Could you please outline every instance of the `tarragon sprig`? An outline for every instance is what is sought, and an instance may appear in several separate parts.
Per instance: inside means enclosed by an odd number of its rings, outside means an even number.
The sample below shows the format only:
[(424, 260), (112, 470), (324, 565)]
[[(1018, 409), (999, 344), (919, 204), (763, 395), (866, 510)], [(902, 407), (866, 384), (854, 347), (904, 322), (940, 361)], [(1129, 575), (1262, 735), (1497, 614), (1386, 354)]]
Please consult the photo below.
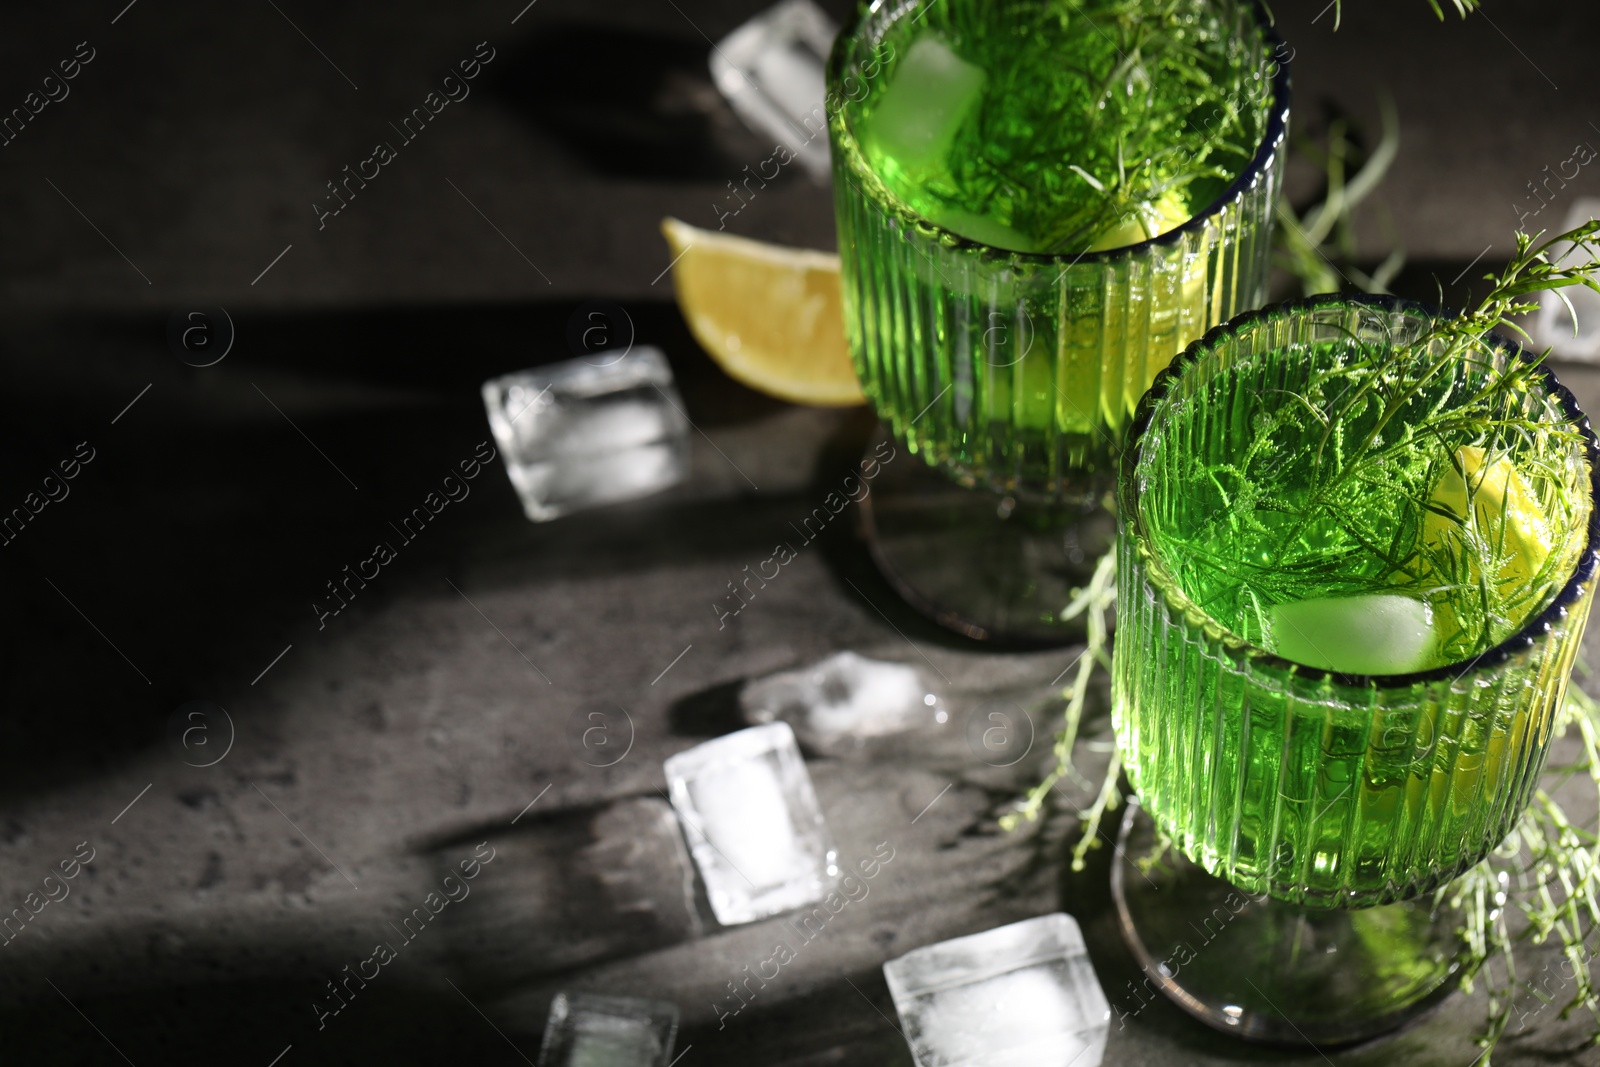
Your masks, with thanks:
[(1338, 291), (1343, 283), (1351, 283), (1368, 292), (1384, 293), (1405, 264), (1405, 254), (1397, 239), (1391, 252), (1368, 274), (1355, 264), (1358, 252), (1354, 222), (1354, 210), (1381, 184), (1400, 149), (1399, 120), (1393, 101), (1385, 95), (1380, 97), (1381, 135), (1371, 152), (1362, 152), (1347, 120), (1337, 119), (1330, 123), (1321, 142), (1298, 133), (1291, 134), (1290, 153), (1307, 159), (1324, 174), (1325, 188), (1323, 198), (1300, 214), (1286, 196), (1281, 196), (1277, 205), (1273, 263), (1297, 279), (1305, 296)]
[[(1033, 240), (1041, 251), (1079, 253), (1131, 223), (1149, 239), (1173, 222), (1157, 216), (1163, 203), (1175, 209), (1211, 199), (1248, 166), (1261, 135), (1271, 82), (1250, 77), (1265, 57), (1247, 58), (1250, 50), (1230, 33), (1231, 25), (1202, 0), (1085, 0), (1061, 8), (1058, 17), (1086, 42), (1082, 49), (1034, 54), (1004, 25), (1005, 43), (992, 43), (992, 18), (936, 8), (929, 18), (962, 47), (969, 45), (978, 52), (1003, 46), (1019, 58), (986, 71), (990, 85), (972, 120), (961, 125), (949, 155), (951, 172), (932, 187), (933, 194), (963, 208), (997, 219)], [(1015, 120), (1015, 98), (1041, 95), (1041, 76), (1054, 102), (1052, 119), (1022, 127)]]
[[(1496, 284), (1476, 308), (1463, 314), (1441, 316), (1413, 342), (1395, 349), (1388, 361), (1402, 370), (1398, 378), (1373, 374), (1328, 423), (1317, 447), (1319, 459), (1334, 429), (1346, 413), (1356, 410), (1381, 388), (1386, 395), (1383, 412), (1355, 450), (1353, 459), (1363, 456), (1382, 435), (1394, 418), (1436, 377), (1483, 346), (1483, 339), (1494, 330), (1507, 329), (1532, 342), (1515, 318), (1539, 309), (1539, 303), (1524, 298), (1536, 293), (1553, 291), (1561, 298), (1576, 322), (1576, 313), (1561, 289), (1580, 284), (1600, 293), (1596, 262), (1600, 257), (1600, 220), (1591, 220), (1563, 234), (1541, 241), (1543, 234), (1516, 233), (1516, 252), (1499, 275), (1484, 275)], [(1476, 397), (1469, 399), (1467, 407), (1473, 409), (1496, 393), (1521, 384), (1520, 376), (1512, 372), (1498, 377)], [(1550, 256), (1557, 246), (1566, 246), (1563, 255), (1553, 260)]]
[[(1466, 920), (1462, 935), (1468, 949), (1460, 985), (1469, 993), (1480, 978), (1485, 986), (1488, 1013), (1485, 1027), (1476, 1039), (1481, 1051), (1474, 1067), (1490, 1067), (1494, 1050), (1515, 1021), (1517, 1031), (1524, 1031), (1551, 1005), (1559, 1003), (1559, 1019), (1584, 1010), (1594, 1019), (1584, 1044), (1600, 1046), (1600, 994), (1592, 969), (1595, 935), (1600, 932), (1600, 838), (1573, 819), (1551, 795), (1556, 785), (1577, 774), (1586, 774), (1595, 790), (1596, 810), (1600, 814), (1600, 706), (1574, 683), (1570, 686), (1557, 722), (1557, 737), (1575, 729), (1580, 735), (1583, 756), (1577, 764), (1546, 768), (1541, 787), (1513, 833), (1497, 853), (1440, 892), (1462, 909)], [(1560, 993), (1517, 969), (1518, 945), (1559, 942), (1562, 963), (1572, 972), (1559, 983)]]
[[(1463, 18), (1470, 12), (1478, 9), (1481, 5), (1482, 0), (1450, 0), (1457, 13)], [(1430, 7), (1438, 18), (1443, 21), (1446, 15), (1439, 0), (1427, 0)], [(1334, 25), (1335, 31), (1339, 28), (1342, 12), (1342, 0), (1334, 0), (1335, 16)]]

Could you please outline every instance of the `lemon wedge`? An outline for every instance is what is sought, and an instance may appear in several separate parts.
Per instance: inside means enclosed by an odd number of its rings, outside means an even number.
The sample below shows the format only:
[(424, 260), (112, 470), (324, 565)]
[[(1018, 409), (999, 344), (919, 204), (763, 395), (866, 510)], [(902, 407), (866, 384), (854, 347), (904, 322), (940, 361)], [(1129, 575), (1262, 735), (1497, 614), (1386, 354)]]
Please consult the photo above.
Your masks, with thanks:
[[(1470, 445), (1456, 450), (1455, 463), (1444, 472), (1430, 497), (1431, 506), (1424, 523), (1423, 540), (1429, 544), (1450, 545), (1452, 539), (1459, 543), (1461, 526), (1472, 526), (1491, 544), (1503, 544), (1504, 558), (1495, 579), (1499, 584), (1512, 586), (1529, 583), (1544, 565), (1554, 543), (1543, 509), (1507, 456), (1485, 466), (1486, 450)], [(1469, 489), (1474, 515), (1468, 515)]]
[[(1459, 570), (1447, 577), (1423, 573), (1422, 583), (1461, 582), (1473, 587), (1484, 580), (1481, 544), (1489, 545), (1499, 562), (1496, 572), (1487, 577), (1492, 586), (1509, 591), (1527, 588), (1545, 564), (1555, 544), (1544, 509), (1507, 456), (1488, 462), (1486, 450), (1472, 445), (1456, 449), (1453, 463), (1444, 471), (1431, 494), (1422, 532), (1423, 544), (1467, 561), (1464, 576)], [(1441, 650), (1461, 636), (1462, 628), (1448, 595), (1433, 597)], [(1507, 620), (1491, 630), (1490, 641), (1502, 640), (1509, 635), (1505, 625), (1517, 626), (1526, 620), (1519, 618)], [(1464, 534), (1469, 529), (1473, 535), (1470, 542)]]
[(832, 254), (774, 245), (702, 229), (668, 217), (661, 226), (675, 260), (671, 270), (678, 304), (694, 336), (717, 364), (732, 377), (758, 391), (795, 403), (822, 406), (848, 406), (866, 403), (849, 355), (843, 324), (838, 256)]
[(1178, 193), (1170, 191), (1153, 203), (1139, 205), (1132, 214), (1125, 217), (1115, 226), (1100, 233), (1088, 251), (1109, 250), (1137, 244), (1176, 228), (1189, 220), (1193, 216)]

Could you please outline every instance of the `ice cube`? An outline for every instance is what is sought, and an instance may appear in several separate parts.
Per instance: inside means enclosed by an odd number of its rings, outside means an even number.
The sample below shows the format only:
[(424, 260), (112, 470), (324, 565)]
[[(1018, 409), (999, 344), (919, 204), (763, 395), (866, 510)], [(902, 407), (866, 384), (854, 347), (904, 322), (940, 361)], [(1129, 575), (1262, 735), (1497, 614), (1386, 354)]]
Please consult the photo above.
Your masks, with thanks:
[(1098, 1067), (1104, 1052), (1111, 1010), (1091, 966), (1079, 926), (1070, 915), (1054, 913), (918, 949), (883, 965), (886, 980), (918, 1067)]
[[(1542, 293), (1540, 300), (1540, 311), (1534, 323), (1533, 338), (1538, 345), (1551, 347), (1556, 357), (1600, 363), (1600, 295), (1584, 286), (1569, 286), (1559, 290)], [(1576, 200), (1562, 225), (1563, 233), (1595, 218), (1600, 218), (1600, 199), (1590, 197)], [(1576, 266), (1588, 257), (1588, 253), (1566, 244), (1551, 249), (1550, 258), (1558, 266)], [(1575, 336), (1573, 315), (1562, 300), (1564, 295), (1577, 315), (1577, 327)]]
[(1318, 598), (1274, 605), (1270, 610), (1270, 648), (1278, 655), (1298, 663), (1329, 670), (1368, 675), (1403, 674), (1428, 668), (1436, 645), (1433, 613), (1426, 603), (1412, 597), (1395, 594), (1366, 594), (1348, 597)]
[(803, 668), (773, 674), (745, 684), (739, 697), (744, 719), (754, 724), (783, 720), (791, 725), (802, 743), (815, 752), (830, 753), (863, 744), (867, 739), (947, 722), (948, 710), (918, 669), (908, 665), (871, 659), (846, 650)]
[(837, 858), (790, 725), (781, 721), (731, 733), (668, 758), (665, 763), (671, 801), (683, 824), (692, 855), (704, 881), (712, 910), (720, 924), (731, 925), (768, 917), (822, 898), (838, 875)]
[(961, 58), (949, 46), (933, 35), (920, 37), (907, 52), (878, 99), (862, 132), (863, 140), (870, 140), (875, 151), (891, 158), (901, 169), (916, 170), (943, 165), (958, 129), (980, 97), (987, 77), (983, 69)]
[(714, 47), (709, 60), (713, 80), (738, 115), (754, 130), (783, 144), (814, 178), (824, 178), (830, 169), (825, 102), (825, 65), (838, 26), (811, 0), (785, 0), (739, 26)]
[(560, 992), (552, 1002), (539, 1058), (539, 1067), (669, 1067), (678, 1022), (678, 1008), (672, 1003), (647, 999)]
[(791, 42), (782, 47), (769, 48), (757, 57), (754, 67), (757, 82), (787, 115), (804, 116), (812, 112), (825, 99), (825, 73), (816, 53), (802, 44)]
[(681, 482), (688, 469), (688, 422), (667, 361), (659, 349), (639, 347), (623, 352), (602, 352), (492, 379), (482, 389), (490, 424), (510, 476), (529, 519), (541, 523), (587, 507), (649, 495)]
[(928, 217), (938, 225), (973, 241), (1009, 251), (1041, 252), (1046, 250), (1032, 238), (994, 218), (947, 204), (930, 202), (924, 207)]

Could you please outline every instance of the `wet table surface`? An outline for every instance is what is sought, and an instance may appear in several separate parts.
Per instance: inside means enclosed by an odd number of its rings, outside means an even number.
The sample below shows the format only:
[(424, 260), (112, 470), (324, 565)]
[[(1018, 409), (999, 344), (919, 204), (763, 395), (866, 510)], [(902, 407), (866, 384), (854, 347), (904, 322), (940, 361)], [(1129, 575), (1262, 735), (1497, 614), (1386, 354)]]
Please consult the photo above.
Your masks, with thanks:
[[(867, 412), (794, 409), (732, 384), (697, 349), (664, 291), (660, 215), (714, 225), (713, 202), (767, 147), (720, 106), (704, 70), (706, 48), (758, 5), (631, 0), (598, 10), (571, 2), (214, 7), (113, 3), (14, 17), (1, 47), (8, 107), (86, 42), (94, 57), (0, 154), (9, 225), (0, 249), (1, 507), (21, 506), (62, 461), (78, 459), (80, 475), (2, 546), (4, 742), (0, 747), (0, 902), (18, 908), (60, 861), (93, 853), (70, 888), (0, 949), (0, 1059), (7, 1063), (355, 1063), (534, 1060), (551, 995), (561, 988), (666, 997), (681, 1006), (683, 1064), (906, 1063), (880, 964), (916, 946), (1057, 909), (1079, 916), (1116, 1016), (1107, 1064), (1312, 1063), (1466, 1065), (1484, 996), (1459, 996), (1400, 1036), (1347, 1052), (1251, 1047), (1212, 1033), (1160, 999), (1141, 1009), (1108, 898), (1109, 848), (1074, 875), (1061, 860), (1084, 789), (1067, 786), (1060, 818), (1007, 836), (993, 818), (1047, 766), (1056, 680), (1079, 649), (1013, 653), (945, 635), (902, 605), (873, 569), (847, 513), (723, 626), (713, 603), (843, 479), (875, 427)], [(1532, 182), (1599, 134), (1583, 109), (1596, 16), (1549, 2), (1438, 26), (1419, 0), (1378, 7), (1352, 0), (1336, 36), (1320, 3), (1279, 8), (1307, 129), (1344, 110), (1371, 123), (1379, 84), (1393, 87), (1407, 138), (1400, 163), (1360, 234), (1375, 260), (1389, 231), (1409, 249), (1408, 292), (1466, 297), (1469, 263), (1501, 259)], [(808, 766), (845, 859), (893, 849), (880, 874), (748, 1006), (731, 1015), (726, 984), (771, 955), (783, 919), (721, 929), (705, 912), (664, 806), (664, 757), (735, 728), (739, 682), (844, 649), (915, 664), (941, 680), (954, 715), (948, 726)], [(335, 616), (312, 606), (489, 437), (476, 387), (492, 374), (565, 357), (573, 309), (594, 298), (626, 306), (638, 339), (668, 352), (695, 425), (691, 478), (662, 496), (535, 526), (524, 519), (500, 463), (491, 464)], [(321, 220), (311, 205), (480, 41), (494, 53), (470, 98), (452, 105), (338, 216)], [(795, 173), (775, 182), (730, 227), (749, 236), (831, 247), (830, 193)], [(471, 887), (343, 1003), (328, 992), (466, 859), (491, 855)], [(215, 367), (186, 367), (168, 347), (168, 316), (210, 304), (229, 309), (236, 340)], [(1016, 764), (992, 767), (966, 744), (966, 722), (995, 700), (1027, 711), (1036, 740)], [(1505, 1046), (1496, 1063), (1600, 1062), (1548, 1008)], [(583, 746), (584, 710), (618, 706), (621, 759)], [(1110, 732), (1102, 690), (1092, 696), (1082, 761), (1092, 773)], [(1562, 368), (1585, 407), (1600, 408), (1600, 372)], [(1559, 191), (1546, 216), (1600, 183), (1587, 172)], [(181, 707), (211, 701), (202, 750)]]

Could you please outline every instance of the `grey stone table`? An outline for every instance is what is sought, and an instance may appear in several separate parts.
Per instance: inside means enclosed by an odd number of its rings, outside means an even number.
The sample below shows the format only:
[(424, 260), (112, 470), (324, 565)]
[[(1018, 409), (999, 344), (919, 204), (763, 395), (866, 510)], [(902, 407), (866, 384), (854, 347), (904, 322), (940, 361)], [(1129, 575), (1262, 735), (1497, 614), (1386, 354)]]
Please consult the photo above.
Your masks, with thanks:
[[(80, 464), (69, 491), (1, 543), (0, 911), (20, 907), (60, 862), (92, 855), (70, 887), (0, 948), (0, 1063), (518, 1063), (534, 1058), (550, 995), (562, 988), (664, 996), (682, 1005), (684, 1064), (905, 1063), (879, 965), (915, 946), (1059, 908), (1082, 918), (1105, 989), (1127, 1016), (1106, 1052), (1110, 1065), (1259, 1063), (1468, 1064), (1483, 997), (1458, 997), (1398, 1038), (1341, 1054), (1249, 1047), (1210, 1033), (1161, 1001), (1139, 1012), (1125, 991), (1137, 974), (1110, 921), (1105, 847), (1075, 876), (1060, 859), (1072, 818), (1003, 836), (992, 818), (1043, 770), (1055, 707), (1050, 685), (1078, 651), (1010, 653), (945, 636), (902, 606), (868, 564), (851, 521), (839, 520), (724, 628), (711, 607), (727, 583), (840, 481), (874, 428), (866, 412), (796, 410), (733, 385), (700, 354), (666, 296), (659, 216), (709, 223), (711, 201), (765, 147), (721, 109), (704, 74), (706, 44), (755, 10), (753, 2), (534, 3), (212, 6), (114, 2), (8, 16), (6, 108), (87, 43), (95, 57), (0, 153), (8, 226), (0, 251), (0, 510), (20, 506), (64, 460)], [(1341, 110), (1371, 117), (1377, 83), (1394, 86), (1408, 142), (1385, 196), (1421, 294), (1507, 246), (1514, 199), (1585, 134), (1594, 14), (1544, 1), (1438, 27), (1420, 0), (1379, 6), (1351, 0), (1337, 36), (1320, 4), (1280, 7), (1308, 129)], [(732, 698), (739, 680), (847, 648), (917, 664), (944, 677), (955, 716), (946, 730), (809, 766), (846, 858), (892, 847), (884, 872), (743, 1011), (726, 1017), (727, 983), (770, 953), (781, 920), (722, 930), (706, 916), (661, 797), (663, 757), (735, 727)], [(312, 606), (487, 436), (476, 385), (497, 372), (563, 357), (572, 309), (590, 297), (624, 302), (640, 338), (668, 351), (696, 426), (692, 478), (663, 496), (535, 527), (524, 520), (499, 465), (490, 466), (335, 617)], [(448, 106), (339, 216), (316, 221), (325, 187), (485, 40), (494, 53), (469, 98)], [(739, 233), (829, 246), (828, 192), (797, 175), (776, 183), (737, 220)], [(329, 993), (465, 859), (489, 855), (467, 898), (449, 905), (352, 997)], [(987, 766), (964, 743), (965, 718), (995, 699), (1029, 711), (1038, 740), (1014, 767)], [(165, 340), (169, 313), (224, 304), (237, 330), (228, 358), (204, 370), (179, 363)], [(1600, 1062), (1564, 1050), (1580, 1031), (1545, 1010), (1496, 1063)], [(606, 767), (582, 746), (579, 710), (599, 700), (622, 707), (626, 756)], [(1104, 693), (1096, 693), (1083, 759), (1093, 769), (1108, 739)], [(1600, 374), (1565, 373), (1590, 409), (1600, 404)], [(1376, 211), (1362, 228), (1373, 257), (1386, 238)], [(1586, 172), (1561, 197), (1600, 189)], [(187, 719), (191, 700), (224, 709)]]

